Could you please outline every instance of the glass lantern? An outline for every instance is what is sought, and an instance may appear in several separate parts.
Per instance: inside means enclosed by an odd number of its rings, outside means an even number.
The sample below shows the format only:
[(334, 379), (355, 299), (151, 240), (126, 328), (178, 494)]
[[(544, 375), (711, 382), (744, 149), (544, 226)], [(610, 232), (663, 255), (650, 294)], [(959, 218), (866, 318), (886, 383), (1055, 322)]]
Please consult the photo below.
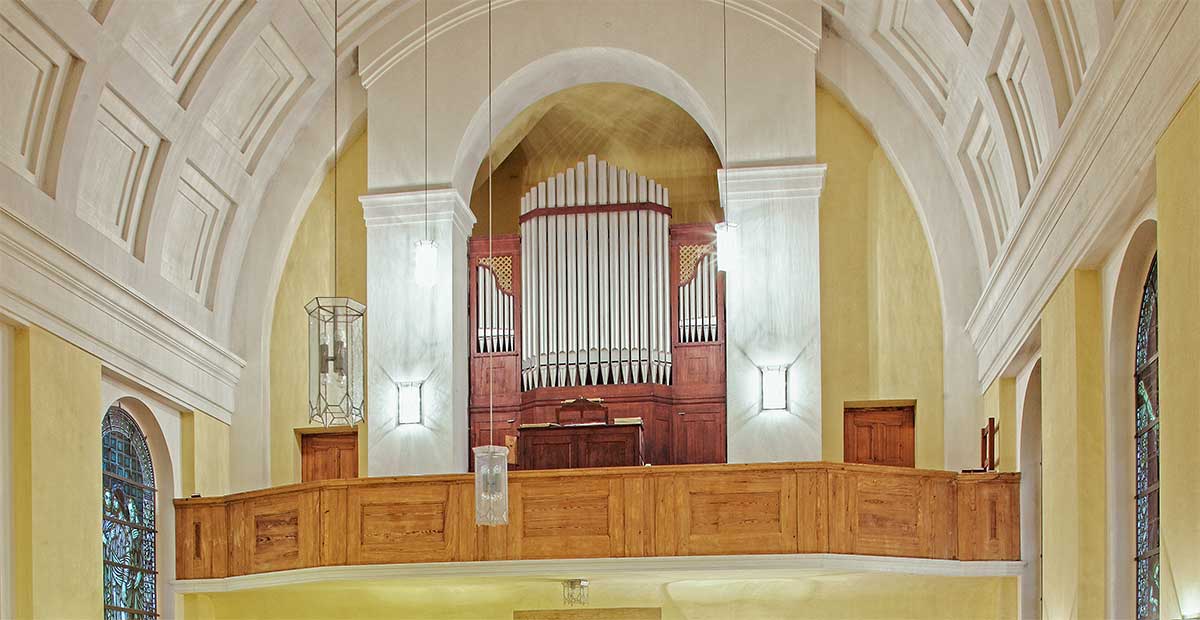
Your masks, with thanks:
[(726, 221), (715, 224), (717, 254), (718, 270), (728, 272), (736, 270), (740, 257), (740, 245), (738, 235), (738, 224)]
[(414, 243), (414, 256), (415, 278), (418, 285), (427, 288), (435, 286), (439, 278), (438, 269), (438, 244), (433, 239), (423, 239)]
[(507, 480), (509, 451), (507, 447), (487, 445), (473, 448), (475, 463), (475, 488), (476, 524), (486, 526), (499, 526), (508, 524), (508, 487)]
[(324, 426), (355, 425), (363, 421), (364, 383), (363, 365), (365, 306), (353, 299), (342, 297), (316, 297), (306, 305), (309, 321), (309, 382), (310, 422)]

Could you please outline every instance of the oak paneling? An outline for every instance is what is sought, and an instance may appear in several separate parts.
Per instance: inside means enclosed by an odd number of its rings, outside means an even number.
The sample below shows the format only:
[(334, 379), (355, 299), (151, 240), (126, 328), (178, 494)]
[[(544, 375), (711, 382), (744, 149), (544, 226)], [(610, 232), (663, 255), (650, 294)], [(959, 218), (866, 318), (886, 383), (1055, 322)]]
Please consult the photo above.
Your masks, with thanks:
[(962, 474), (906, 468), (834, 463), (773, 463), (765, 464), (671, 466), (513, 472), (510, 476), (510, 525), (478, 528), (474, 523), (472, 476), (456, 475), (319, 481), (221, 497), (176, 499), (176, 571), (179, 579), (212, 578), (323, 565), (570, 558), (811, 553), (834, 553), (969, 560), (1019, 560), (1019, 474)]

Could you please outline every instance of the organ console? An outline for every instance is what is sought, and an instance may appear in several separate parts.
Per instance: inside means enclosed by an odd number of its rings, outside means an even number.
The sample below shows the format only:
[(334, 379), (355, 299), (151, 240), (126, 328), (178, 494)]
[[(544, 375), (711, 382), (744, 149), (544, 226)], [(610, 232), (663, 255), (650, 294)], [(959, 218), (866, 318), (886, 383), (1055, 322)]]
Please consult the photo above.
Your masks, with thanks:
[(565, 399), (602, 398), (611, 417), (641, 417), (645, 422), (646, 461), (657, 464), (724, 461), (725, 346), (723, 277), (717, 269), (713, 224), (672, 225), (668, 189), (641, 175), (592, 156), (530, 188), (520, 199), (519, 234), (472, 238), (469, 247), (471, 356), (471, 446), (488, 443), (488, 406), (494, 407), (495, 435), (516, 435), (521, 424), (556, 422), (555, 410)]

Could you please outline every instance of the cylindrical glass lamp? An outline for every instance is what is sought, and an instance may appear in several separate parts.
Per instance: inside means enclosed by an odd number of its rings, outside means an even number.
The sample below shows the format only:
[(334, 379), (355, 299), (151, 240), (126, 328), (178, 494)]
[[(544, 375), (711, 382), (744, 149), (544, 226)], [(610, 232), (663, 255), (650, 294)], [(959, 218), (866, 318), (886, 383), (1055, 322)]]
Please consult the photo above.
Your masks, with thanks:
[(364, 381), (363, 364), (363, 338), (366, 306), (352, 299), (343, 297), (316, 297), (305, 306), (309, 316), (309, 384), (310, 422), (326, 426), (358, 424), (363, 421)]
[(473, 448), (475, 463), (475, 488), (476, 524), (486, 526), (499, 526), (508, 524), (508, 487), (507, 480), (509, 451), (507, 447), (487, 445)]
[(736, 270), (740, 257), (740, 245), (738, 235), (738, 224), (726, 221), (715, 224), (718, 270), (728, 272)]
[(424, 287), (433, 287), (437, 282), (439, 277), (438, 270), (438, 244), (433, 239), (423, 239), (414, 242), (414, 258), (415, 278), (418, 285)]

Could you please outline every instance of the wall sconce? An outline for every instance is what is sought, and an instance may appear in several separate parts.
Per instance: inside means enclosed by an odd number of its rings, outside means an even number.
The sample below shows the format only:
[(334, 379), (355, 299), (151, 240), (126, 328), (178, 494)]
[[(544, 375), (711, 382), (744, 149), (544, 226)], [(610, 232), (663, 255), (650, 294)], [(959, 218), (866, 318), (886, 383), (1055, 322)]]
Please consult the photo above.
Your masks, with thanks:
[(397, 405), (396, 425), (419, 424), (423, 423), (422, 398), (422, 391), (423, 381), (413, 381), (396, 383), (398, 392)]
[(763, 411), (784, 410), (788, 409), (788, 374), (789, 366), (776, 366), (760, 367), (761, 379), (761, 407)]

